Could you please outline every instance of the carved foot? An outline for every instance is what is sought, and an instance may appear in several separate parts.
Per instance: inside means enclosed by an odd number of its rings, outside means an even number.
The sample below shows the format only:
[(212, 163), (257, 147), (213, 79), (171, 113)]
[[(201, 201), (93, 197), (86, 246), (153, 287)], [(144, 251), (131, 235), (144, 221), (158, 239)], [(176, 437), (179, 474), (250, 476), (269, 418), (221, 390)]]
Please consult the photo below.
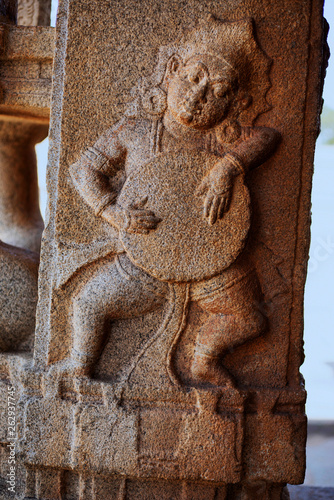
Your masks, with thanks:
[(64, 360), (66, 361), (61, 361), (54, 364), (50, 366), (48, 371), (48, 375), (52, 377), (57, 377), (58, 379), (69, 378), (86, 378), (90, 377), (91, 373), (91, 369), (89, 366), (78, 363), (71, 360)]
[(200, 353), (195, 353), (193, 363), (191, 369), (192, 376), (196, 382), (203, 384), (204, 383), (208, 383), (215, 386), (220, 387), (226, 387), (235, 388), (236, 386), (230, 373), (223, 367), (219, 358)]

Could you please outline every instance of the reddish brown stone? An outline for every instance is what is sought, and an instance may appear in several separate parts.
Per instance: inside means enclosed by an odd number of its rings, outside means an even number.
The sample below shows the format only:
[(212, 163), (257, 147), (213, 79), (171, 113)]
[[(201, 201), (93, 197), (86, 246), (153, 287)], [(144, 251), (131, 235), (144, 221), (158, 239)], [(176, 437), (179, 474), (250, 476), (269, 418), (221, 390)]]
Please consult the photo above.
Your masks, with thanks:
[(27, 471), (25, 496), (47, 500), (62, 495), (80, 498), (165, 499), (284, 500), (290, 497), (284, 484), (304, 481), (306, 420), (304, 413), (305, 395), (299, 370), (302, 359), (302, 306), (309, 238), (310, 193), (314, 145), (318, 127), (323, 56), (322, 0), (291, 1), (288, 7), (263, 1), (248, 2), (188, 0), (184, 3), (128, 0), (113, 6), (106, 0), (96, 6), (87, 0), (61, 3), (55, 63), (49, 174), (49, 216), (43, 240), (34, 364), (21, 369), (24, 421), (20, 433), (20, 457)]

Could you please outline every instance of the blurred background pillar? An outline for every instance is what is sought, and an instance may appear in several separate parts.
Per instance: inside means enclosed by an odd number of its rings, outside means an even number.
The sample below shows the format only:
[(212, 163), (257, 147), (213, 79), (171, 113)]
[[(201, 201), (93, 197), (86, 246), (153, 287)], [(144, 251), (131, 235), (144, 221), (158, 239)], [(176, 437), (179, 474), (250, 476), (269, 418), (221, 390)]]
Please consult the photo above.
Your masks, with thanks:
[(48, 133), (54, 41), (54, 28), (47, 27), (50, 23), (51, 0), (8, 0), (1, 2), (0, 23), (0, 173), (2, 181), (0, 188), (0, 239), (9, 244), (39, 252), (43, 223), (39, 207), (39, 199), (35, 145), (45, 139)]

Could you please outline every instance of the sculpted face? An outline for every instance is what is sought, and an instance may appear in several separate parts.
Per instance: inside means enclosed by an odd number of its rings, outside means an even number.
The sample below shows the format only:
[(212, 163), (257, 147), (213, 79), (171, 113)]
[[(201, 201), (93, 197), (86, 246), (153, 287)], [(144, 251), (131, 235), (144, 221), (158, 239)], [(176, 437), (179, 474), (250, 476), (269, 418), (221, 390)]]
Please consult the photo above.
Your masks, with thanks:
[(220, 123), (227, 117), (232, 99), (236, 90), (236, 76), (232, 67), (223, 60), (211, 55), (195, 55), (183, 63), (176, 55), (169, 62), (167, 73), (167, 100), (168, 108), (176, 121), (197, 130), (206, 130)]

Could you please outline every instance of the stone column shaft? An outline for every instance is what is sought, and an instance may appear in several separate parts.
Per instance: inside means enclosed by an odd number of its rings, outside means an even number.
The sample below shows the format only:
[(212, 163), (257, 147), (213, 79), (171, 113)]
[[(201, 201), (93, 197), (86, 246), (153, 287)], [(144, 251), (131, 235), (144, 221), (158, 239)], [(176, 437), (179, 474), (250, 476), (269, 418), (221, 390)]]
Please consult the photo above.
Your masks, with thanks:
[(39, 199), (35, 145), (46, 137), (48, 132), (48, 126), (16, 120), (8, 120), (0, 122), (0, 173), (1, 177), (0, 192), (0, 237), (5, 243), (35, 251), (39, 251), (43, 222), (39, 207)]

